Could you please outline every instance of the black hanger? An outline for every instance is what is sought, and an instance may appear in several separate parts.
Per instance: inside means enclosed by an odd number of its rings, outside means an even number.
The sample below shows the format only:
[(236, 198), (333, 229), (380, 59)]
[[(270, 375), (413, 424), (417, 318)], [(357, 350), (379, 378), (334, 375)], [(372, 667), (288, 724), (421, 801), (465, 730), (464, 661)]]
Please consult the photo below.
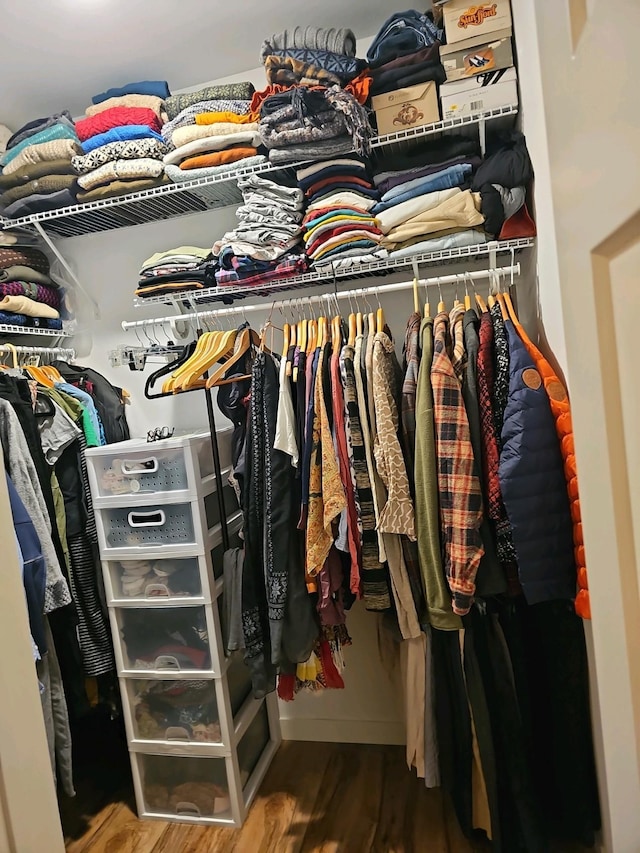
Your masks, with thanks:
[(34, 410), (34, 416), (37, 418), (43, 418), (55, 416), (55, 407), (53, 401), (45, 394), (37, 392), (36, 403)]
[(180, 356), (175, 360), (162, 366), (148, 377), (145, 384), (144, 394), (147, 399), (156, 399), (163, 396), (174, 396), (173, 393), (152, 395), (150, 392), (155, 382), (159, 379), (170, 374), (188, 360), (194, 352), (196, 346), (196, 342), (191, 342), (184, 347)]

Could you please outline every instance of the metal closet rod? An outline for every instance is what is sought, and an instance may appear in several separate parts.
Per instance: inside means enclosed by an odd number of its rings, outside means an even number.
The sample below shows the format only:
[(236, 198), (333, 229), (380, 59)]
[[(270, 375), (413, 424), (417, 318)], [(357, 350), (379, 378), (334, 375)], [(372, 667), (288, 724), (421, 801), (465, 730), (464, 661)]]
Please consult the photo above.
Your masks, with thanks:
[[(137, 321), (122, 321), (123, 330), (150, 327), (176, 321), (193, 321), (236, 314), (243, 314), (268, 311), (289, 305), (302, 299), (307, 304), (312, 302), (320, 304), (334, 298), (341, 299), (353, 299), (371, 294), (380, 295), (396, 291), (413, 289), (414, 279), (402, 282), (342, 291), (335, 291), (304, 297), (295, 297), (271, 302), (266, 301), (262, 304), (240, 305), (227, 308), (212, 309)], [(520, 263), (508, 266), (428, 278), (419, 280), (419, 287), (439, 286), (456, 283), (462, 286), (467, 281), (476, 281), (497, 275), (512, 277), (520, 275)]]
[(5, 344), (0, 344), (0, 353), (12, 353), (34, 355), (53, 355), (65, 359), (75, 359), (75, 350), (71, 348), (55, 347), (44, 347), (16, 345), (3, 343)]

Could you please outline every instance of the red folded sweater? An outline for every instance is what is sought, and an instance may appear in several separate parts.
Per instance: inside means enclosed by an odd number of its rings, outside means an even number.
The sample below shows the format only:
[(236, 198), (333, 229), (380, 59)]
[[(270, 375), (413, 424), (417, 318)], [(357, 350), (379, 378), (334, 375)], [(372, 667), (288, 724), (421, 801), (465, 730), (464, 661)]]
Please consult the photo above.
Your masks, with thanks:
[(84, 141), (94, 136), (105, 132), (115, 127), (127, 125), (146, 125), (156, 132), (160, 131), (162, 125), (154, 111), (150, 109), (141, 107), (113, 107), (97, 114), (77, 121), (75, 126), (79, 141)]

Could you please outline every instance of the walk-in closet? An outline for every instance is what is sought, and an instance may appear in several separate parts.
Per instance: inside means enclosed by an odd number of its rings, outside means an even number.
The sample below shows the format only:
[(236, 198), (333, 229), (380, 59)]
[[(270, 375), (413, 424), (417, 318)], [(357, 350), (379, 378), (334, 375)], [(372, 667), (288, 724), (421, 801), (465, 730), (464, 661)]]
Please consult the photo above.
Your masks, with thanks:
[(636, 554), (638, 474), (633, 319), (640, 307), (634, 280), (640, 241), (635, 160), (640, 139), (630, 103), (631, 51), (640, 33), (639, 10), (631, 0), (614, 0), (605, 10), (576, 2), (428, 0), (427, 8), (404, 10), (384, 2), (326, 3), (320, 8), (243, 0), (228, 9), (163, 0), (149, 8), (111, 0), (37, 2), (8, 11), (0, 103), (0, 441), (6, 474), (0, 492), (2, 535), (0, 766), (0, 853), (153, 853), (187, 851), (386, 853), (557, 853), (592, 850), (631, 853), (640, 849), (640, 763), (638, 759), (640, 608)]

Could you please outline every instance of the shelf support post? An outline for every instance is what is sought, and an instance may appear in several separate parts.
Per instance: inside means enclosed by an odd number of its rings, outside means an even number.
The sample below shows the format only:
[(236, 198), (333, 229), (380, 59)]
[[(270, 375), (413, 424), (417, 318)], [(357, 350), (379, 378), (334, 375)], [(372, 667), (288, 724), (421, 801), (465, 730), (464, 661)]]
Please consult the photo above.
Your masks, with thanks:
[(93, 314), (95, 319), (100, 319), (100, 309), (96, 300), (89, 294), (73, 271), (64, 257), (46, 231), (38, 221), (35, 221), (34, 226), (39, 235), (63, 267), (78, 289), (90, 303), (93, 309)]

